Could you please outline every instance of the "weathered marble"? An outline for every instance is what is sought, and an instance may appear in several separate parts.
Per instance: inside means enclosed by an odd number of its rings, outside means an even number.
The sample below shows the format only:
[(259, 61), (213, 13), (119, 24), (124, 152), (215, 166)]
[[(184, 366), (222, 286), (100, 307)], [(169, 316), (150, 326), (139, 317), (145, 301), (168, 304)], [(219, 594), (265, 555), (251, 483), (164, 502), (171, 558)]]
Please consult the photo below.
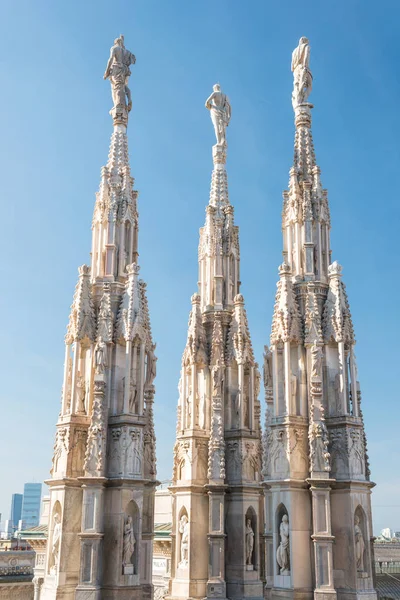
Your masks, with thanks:
[(260, 547), (263, 529), (261, 493), (261, 438), (259, 394), (260, 378), (252, 347), (243, 297), (240, 293), (240, 257), (238, 228), (234, 223), (234, 210), (229, 201), (226, 168), (226, 129), (230, 116), (230, 103), (217, 85), (207, 102), (218, 140), (212, 151), (214, 164), (209, 204), (206, 209), (206, 221), (200, 232), (199, 255), (199, 291), (193, 295), (186, 346), (183, 354), (179, 390), (177, 434), (174, 452), (172, 495), (172, 544), (170, 598), (202, 598), (263, 598), (263, 587), (260, 575), (261, 564)]
[(307, 103), (312, 86), (310, 66), (310, 47), (307, 38), (302, 38), (292, 56), (294, 83), (292, 99), (295, 116), (295, 145), (294, 162), (289, 175), (289, 189), (283, 193), (283, 262), (280, 267), (269, 348), (264, 352), (264, 383), (267, 408), (263, 444), (266, 528), (265, 532), (267, 593), (270, 598), (343, 598), (376, 598), (373, 580), (371, 548), (372, 526), (370, 497), (371, 489), (366, 442), (360, 403), (361, 399), (354, 348), (355, 340), (350, 311), (340, 265), (331, 259), (330, 236), (330, 217), (327, 193), (322, 186), (311, 133), (311, 104)]
[(61, 413), (58, 421), (51, 476), (48, 482), (50, 489), (50, 519), (44, 580), (40, 593), (40, 600), (125, 599), (151, 598), (152, 590), (152, 554), (154, 489), (156, 484), (155, 438), (153, 418), (154, 380), (156, 373), (155, 345), (152, 339), (145, 283), (139, 278), (137, 193), (133, 188), (134, 181), (130, 172), (126, 126), (131, 97), (127, 83), (134, 57), (124, 46), (122, 35), (113, 47), (105, 76), (111, 80), (114, 101), (113, 124), (108, 164), (102, 168), (100, 187), (94, 207), (91, 264), (80, 267), (67, 333)]

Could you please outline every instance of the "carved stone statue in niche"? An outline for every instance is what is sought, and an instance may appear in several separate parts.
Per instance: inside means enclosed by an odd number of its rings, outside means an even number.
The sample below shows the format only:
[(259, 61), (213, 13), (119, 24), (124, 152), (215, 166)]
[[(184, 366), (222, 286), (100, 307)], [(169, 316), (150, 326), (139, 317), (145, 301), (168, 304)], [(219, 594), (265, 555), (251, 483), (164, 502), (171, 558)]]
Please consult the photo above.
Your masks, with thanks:
[(195, 401), (195, 426), (198, 427), (199, 427), (200, 424), (199, 419), (200, 399), (199, 394), (200, 393), (196, 392)]
[(311, 377), (316, 378), (322, 378), (322, 351), (321, 347), (314, 342), (311, 348)]
[(222, 369), (219, 358), (216, 363), (212, 368), (212, 372), (213, 392), (213, 396), (221, 396), (222, 394), (222, 386), (224, 378), (223, 375)]
[(245, 534), (246, 544), (246, 566), (247, 570), (251, 570), (247, 567), (253, 568), (253, 561), (254, 537), (254, 531), (252, 528), (251, 519), (247, 517), (246, 524), (246, 530)]
[(280, 575), (290, 575), (290, 557), (289, 534), (289, 530), (288, 517), (285, 513), (282, 518), (279, 531), (280, 535), (280, 544), (277, 550), (277, 562), (280, 568)]
[(263, 358), (264, 356), (263, 368), (264, 388), (272, 388), (273, 383), (272, 374), (272, 353), (266, 344), (264, 347), (264, 351)]
[(296, 409), (297, 389), (297, 376), (293, 374), (291, 376), (291, 396), (292, 406), (292, 410), (296, 415)]
[(136, 386), (134, 382), (131, 377), (130, 383), (129, 402), (129, 413), (133, 413), (137, 412), (136, 403), (137, 395), (137, 391)]
[(60, 541), (61, 531), (61, 524), (60, 515), (56, 512), (53, 519), (53, 530), (52, 547), (51, 551), (52, 555), (52, 566), (50, 570), (51, 575), (57, 573), (59, 558)]
[(100, 336), (96, 344), (95, 349), (95, 370), (96, 374), (104, 374), (107, 364), (107, 347), (101, 336)]
[(248, 428), (249, 428), (249, 397), (247, 391), (247, 387), (246, 385), (244, 386), (243, 395), (244, 416), (244, 426)]
[(179, 564), (179, 568), (186, 568), (188, 564), (188, 556), (189, 534), (189, 524), (188, 517), (184, 514), (181, 518), (179, 522), (179, 531), (181, 534), (181, 541), (180, 545), (181, 559)]
[(186, 403), (185, 410), (186, 414), (185, 423), (186, 428), (190, 428), (191, 426), (191, 422), (192, 408), (191, 404), (192, 398), (191, 399), (192, 394), (192, 390), (191, 386), (189, 386), (186, 399)]
[(78, 372), (77, 377), (77, 381), (76, 385), (78, 405), (77, 406), (77, 413), (84, 414), (86, 413), (85, 409), (85, 405), (86, 387), (84, 378), (81, 376), (80, 372)]
[(232, 424), (232, 428), (237, 430), (240, 426), (240, 388), (233, 397), (233, 405)]
[(157, 358), (154, 353), (155, 347), (156, 349), (156, 344), (153, 344), (151, 349), (148, 353), (147, 358), (147, 363), (145, 386), (148, 387), (152, 385), (154, 380), (156, 376), (156, 366)]
[(357, 572), (364, 572), (364, 556), (365, 544), (362, 531), (360, 527), (360, 520), (357, 514), (355, 517), (355, 527), (354, 525), (355, 539), (356, 556)]
[(136, 542), (133, 530), (133, 521), (132, 516), (128, 515), (124, 523), (123, 548), (123, 555), (122, 559), (123, 567), (123, 574), (133, 574), (134, 570), (132, 561)]

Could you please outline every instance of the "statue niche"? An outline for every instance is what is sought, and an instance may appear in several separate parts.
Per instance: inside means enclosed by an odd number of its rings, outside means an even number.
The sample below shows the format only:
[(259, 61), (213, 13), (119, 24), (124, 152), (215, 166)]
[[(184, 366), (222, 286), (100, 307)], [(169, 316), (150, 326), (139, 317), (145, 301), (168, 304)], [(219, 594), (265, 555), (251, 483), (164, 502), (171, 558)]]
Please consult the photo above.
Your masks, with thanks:
[(49, 573), (52, 575), (56, 575), (58, 571), (59, 563), (59, 556), (61, 532), (61, 504), (57, 500), (53, 508), (52, 514), (52, 518), (50, 524), (52, 528), (50, 537), (51, 543), (49, 546), (49, 554), (50, 554), (48, 562), (49, 566)]
[(122, 556), (121, 557), (123, 575), (133, 575), (139, 573), (138, 554), (136, 547), (140, 538), (139, 537), (138, 526), (140, 518), (140, 512), (136, 503), (132, 499), (127, 506), (123, 518)]
[(368, 577), (367, 566), (369, 563), (367, 551), (367, 543), (366, 519), (365, 514), (361, 506), (358, 506), (355, 512), (354, 519), (354, 530), (355, 552), (355, 558), (358, 577)]
[(256, 561), (256, 521), (257, 519), (256, 514), (253, 508), (250, 506), (246, 513), (245, 518), (245, 548), (246, 570), (249, 571), (255, 570), (257, 562)]
[(186, 569), (188, 565), (189, 536), (189, 521), (186, 509), (185, 510), (185, 506), (181, 511), (178, 526), (178, 544), (177, 546), (179, 550), (178, 555), (178, 569)]
[(277, 513), (277, 548), (276, 557), (278, 569), (278, 574), (283, 575), (290, 575), (290, 552), (289, 529), (289, 523), (287, 509), (282, 503), (278, 508)]

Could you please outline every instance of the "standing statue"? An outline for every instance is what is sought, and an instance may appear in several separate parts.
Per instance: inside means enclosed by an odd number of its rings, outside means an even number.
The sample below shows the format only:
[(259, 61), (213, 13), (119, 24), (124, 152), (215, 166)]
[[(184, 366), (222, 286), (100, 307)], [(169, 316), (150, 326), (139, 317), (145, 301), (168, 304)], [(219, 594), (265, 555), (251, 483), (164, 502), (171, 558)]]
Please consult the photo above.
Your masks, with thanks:
[(308, 39), (305, 37), (301, 37), (297, 48), (293, 51), (292, 56), (291, 70), (292, 70), (294, 78), (294, 84), (292, 96), (292, 100), (293, 108), (305, 103), (312, 90), (312, 75), (309, 68), (310, 54), (310, 48)]
[(222, 394), (223, 375), (222, 368), (221, 364), (219, 359), (217, 359), (217, 363), (212, 367), (212, 372), (213, 392), (213, 396), (221, 396)]
[(311, 348), (311, 377), (316, 378), (322, 378), (322, 351), (321, 347), (314, 342)]
[(231, 108), (228, 97), (222, 92), (219, 84), (215, 84), (213, 87), (213, 91), (206, 101), (205, 106), (209, 111), (210, 109), (212, 123), (213, 123), (217, 140), (217, 145), (226, 145), (226, 128), (229, 124), (231, 116)]
[(101, 336), (100, 336), (96, 344), (95, 349), (95, 370), (96, 374), (104, 374), (105, 370), (107, 366), (107, 347)]
[(292, 373), (291, 376), (291, 399), (292, 405), (291, 410), (295, 412), (296, 415), (297, 394), (297, 377), (296, 375)]
[(128, 87), (128, 82), (131, 72), (129, 68), (131, 64), (135, 64), (136, 60), (135, 56), (125, 48), (124, 41), (124, 36), (120, 34), (120, 37), (114, 40), (114, 44), (110, 51), (110, 56), (103, 79), (110, 79), (112, 90), (112, 96), (114, 104), (114, 108), (126, 108), (129, 112), (132, 107), (131, 93)]
[(77, 377), (77, 381), (76, 385), (77, 393), (78, 400), (77, 413), (83, 414), (86, 412), (85, 407), (85, 402), (86, 390), (85, 381), (83, 377), (81, 376), (80, 372), (78, 372)]
[(123, 547), (123, 566), (132, 564), (132, 556), (134, 552), (136, 542), (133, 530), (133, 521), (132, 516), (128, 515), (124, 524)]
[(147, 359), (146, 380), (145, 382), (146, 386), (151, 386), (156, 376), (156, 366), (157, 358), (155, 355), (154, 351), (156, 347), (156, 344), (153, 344), (150, 351), (148, 352)]
[(362, 532), (360, 526), (360, 520), (357, 514), (355, 517), (355, 528), (354, 526), (355, 536), (356, 557), (357, 571), (362, 573), (364, 570), (364, 556), (365, 544)]
[(246, 565), (253, 565), (252, 558), (253, 551), (254, 545), (254, 531), (252, 528), (251, 524), (251, 520), (249, 517), (246, 521), (246, 529), (245, 533), (246, 547)]
[(179, 522), (179, 531), (181, 534), (181, 545), (180, 543), (181, 559), (179, 565), (180, 568), (185, 568), (188, 564), (188, 556), (189, 534), (189, 523), (187, 515), (183, 514)]
[(57, 573), (59, 558), (60, 541), (61, 531), (61, 526), (60, 515), (56, 512), (54, 516), (53, 527), (52, 551), (52, 558), (53, 564), (50, 571), (52, 575)]
[(280, 575), (288, 575), (290, 572), (290, 559), (289, 536), (289, 531), (288, 516), (284, 513), (280, 527), (280, 537), (281, 541), (279, 546), (277, 550), (277, 562), (280, 568)]
[(272, 388), (273, 384), (272, 373), (272, 353), (269, 349), (267, 345), (264, 346), (264, 351), (263, 355), (264, 359), (263, 366), (263, 370), (264, 388)]

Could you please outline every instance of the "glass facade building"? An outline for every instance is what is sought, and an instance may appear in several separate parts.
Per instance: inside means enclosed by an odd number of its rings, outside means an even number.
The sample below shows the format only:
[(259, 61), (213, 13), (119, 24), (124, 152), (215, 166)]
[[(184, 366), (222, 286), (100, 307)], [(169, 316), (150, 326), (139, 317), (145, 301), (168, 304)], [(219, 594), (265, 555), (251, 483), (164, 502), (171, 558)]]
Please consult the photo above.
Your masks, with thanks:
[(11, 534), (18, 528), (18, 524), (21, 518), (22, 511), (23, 495), (21, 494), (12, 494), (12, 499), (10, 515), (9, 526), (9, 534)]
[(24, 486), (24, 490), (22, 506), (22, 525), (23, 529), (27, 529), (39, 525), (40, 515), (42, 484), (40, 483), (26, 483)]

